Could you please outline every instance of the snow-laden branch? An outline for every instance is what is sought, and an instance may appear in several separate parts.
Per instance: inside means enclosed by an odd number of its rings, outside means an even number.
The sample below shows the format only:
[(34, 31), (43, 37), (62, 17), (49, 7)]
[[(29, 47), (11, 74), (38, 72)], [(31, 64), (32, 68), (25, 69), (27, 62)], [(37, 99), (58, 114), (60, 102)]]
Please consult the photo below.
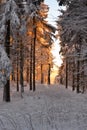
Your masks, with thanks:
[(12, 67), (11, 69), (11, 63), (8, 57), (7, 56), (7, 55), (3, 47), (0, 45), (0, 87), (3, 87), (6, 83), (6, 82), (10, 75)]
[[(10, 23), (10, 33), (12, 37), (12, 39), (17, 39), (17, 34), (21, 36), (25, 36), (23, 35), (26, 34), (26, 22), (27, 17), (32, 17), (36, 15), (38, 13), (36, 13), (39, 7), (35, 7), (37, 6), (32, 3), (29, 5), (24, 5), (24, 9), (20, 7), (20, 5), (17, 6), (16, 2), (13, 0), (9, 0), (7, 1), (6, 2), (4, 6), (2, 6), (3, 11), (1, 12), (0, 13), (0, 44), (2, 44), (3, 46), (7, 43), (5, 43), (6, 39), (7, 27), (8, 27), (7, 23), (9, 19)], [(6, 82), (7, 78), (9, 78), (11, 70), (11, 64), (9, 58), (8, 58), (6, 53), (5, 52), (5, 48), (4, 48), (0, 45), (0, 85), (3, 86), (7, 83)]]

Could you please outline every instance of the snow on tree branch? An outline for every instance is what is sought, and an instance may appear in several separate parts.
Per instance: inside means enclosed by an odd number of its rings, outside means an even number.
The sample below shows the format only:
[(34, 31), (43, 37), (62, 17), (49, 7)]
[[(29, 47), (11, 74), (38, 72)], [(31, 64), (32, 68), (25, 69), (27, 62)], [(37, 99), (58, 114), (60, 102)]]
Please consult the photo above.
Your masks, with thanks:
[(6, 82), (10, 75), (12, 67), (11, 69), (11, 63), (8, 57), (7, 56), (7, 55), (3, 47), (0, 45), (0, 87), (3, 87), (6, 83)]
[[(26, 32), (26, 24), (27, 20), (26, 19), (27, 17), (31, 17), (35, 16), (37, 11), (39, 7), (37, 4), (37, 6), (32, 3), (29, 4), (31, 5), (24, 5), (24, 11), (23, 9), (22, 11), (23, 7), (22, 9), (19, 5), (18, 7), (16, 3), (14, 0), (8, 0), (4, 5), (4, 7), (2, 4), (2, 9), (3, 11), (0, 11), (0, 45), (1, 43), (0, 48), (0, 85), (1, 87), (5, 85), (6, 84), (6, 80), (9, 78), (11, 70), (11, 64), (9, 58), (8, 58), (4, 48), (3, 49), (2, 44), (3, 46), (7, 43), (5, 43), (6, 39), (7, 27), (8, 25), (6, 23), (9, 19), (10, 21), (10, 33), (13, 39), (17, 39), (16, 38), (18, 32), (22, 37)], [(23, 11), (23, 15), (22, 13)], [(1, 10), (1, 7), (0, 9)]]
[[(82, 39), (86, 39), (87, 37), (87, 6), (85, 2), (87, 2), (87, 0), (83, 1), (84, 0), (79, 0), (77, 1), (73, 0), (65, 12), (60, 18), (58, 22), (58, 23), (60, 30), (59, 32), (61, 36), (62, 41), (66, 42), (64, 43), (70, 44), (72, 40), (73, 43), (77, 42), (80, 43), (78, 39), (79, 36)], [(85, 30), (85, 34), (84, 32)], [(77, 39), (78, 41), (76, 41)]]

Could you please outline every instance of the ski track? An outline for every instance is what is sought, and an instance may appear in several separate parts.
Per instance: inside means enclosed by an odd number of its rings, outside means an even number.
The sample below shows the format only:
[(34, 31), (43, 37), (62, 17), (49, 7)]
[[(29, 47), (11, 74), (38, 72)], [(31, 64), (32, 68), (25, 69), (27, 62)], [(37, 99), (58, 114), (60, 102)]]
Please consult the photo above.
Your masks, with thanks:
[[(57, 85), (49, 85), (51, 86), (43, 85), (37, 85), (37, 88), (36, 92), (29, 92), (28, 87), (25, 88), (25, 93), (23, 94), (23, 98), (21, 98), (21, 94), (16, 92), (12, 87), (11, 90), (12, 101), (9, 103), (2, 102), (1, 97), (0, 102), (0, 130), (87, 130), (87, 95), (85, 94), (75, 94), (77, 93), (70, 91), (72, 90), (66, 90), (63, 86)], [(2, 97), (2, 89), (0, 89), (1, 90), (0, 92)]]

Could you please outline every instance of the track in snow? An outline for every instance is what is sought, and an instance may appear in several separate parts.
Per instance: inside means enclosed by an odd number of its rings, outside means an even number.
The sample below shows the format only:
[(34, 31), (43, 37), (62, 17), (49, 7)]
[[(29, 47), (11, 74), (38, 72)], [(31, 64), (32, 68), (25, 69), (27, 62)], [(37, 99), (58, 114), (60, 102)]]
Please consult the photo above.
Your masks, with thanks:
[(52, 87), (54, 86), (49, 87), (43, 86), (38, 85), (37, 91), (34, 93), (26, 91), (23, 99), (20, 98), (15, 96), (13, 97), (17, 99), (15, 100), (14, 100), (10, 103), (1, 103), (0, 106), (0, 130), (87, 130), (87, 97), (86, 95), (78, 94), (75, 93), (70, 91), (71, 90), (66, 90), (63, 88), (56, 86)]

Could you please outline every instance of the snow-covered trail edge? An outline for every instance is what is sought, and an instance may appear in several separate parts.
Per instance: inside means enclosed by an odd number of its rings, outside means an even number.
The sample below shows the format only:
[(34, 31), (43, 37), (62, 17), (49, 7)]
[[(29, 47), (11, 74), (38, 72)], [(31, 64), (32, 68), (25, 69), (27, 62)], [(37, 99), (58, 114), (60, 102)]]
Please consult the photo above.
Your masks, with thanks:
[[(34, 92), (29, 92), (28, 87), (24, 88), (26, 89), (24, 95), (23, 93), (23, 97), (25, 98), (21, 99), (20, 93), (16, 93), (12, 87), (12, 99), (11, 103), (5, 103), (0, 100), (0, 130), (87, 130), (87, 95), (85, 94), (77, 94), (71, 91), (72, 90), (67, 90), (63, 87), (59, 85), (53, 85), (49, 86), (45, 85), (39, 85), (38, 83), (37, 87), (37, 91), (33, 93)], [(1, 90), (0, 93), (2, 93), (2, 89), (0, 89)]]

